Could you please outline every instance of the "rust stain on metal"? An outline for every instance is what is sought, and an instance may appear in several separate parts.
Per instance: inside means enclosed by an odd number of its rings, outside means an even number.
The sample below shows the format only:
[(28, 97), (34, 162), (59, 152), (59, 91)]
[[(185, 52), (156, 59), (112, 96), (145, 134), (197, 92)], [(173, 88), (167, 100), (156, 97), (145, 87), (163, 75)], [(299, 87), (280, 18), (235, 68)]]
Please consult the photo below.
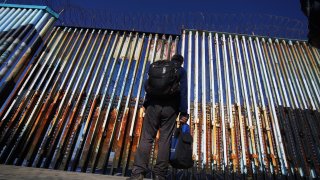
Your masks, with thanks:
[[(100, 159), (99, 160), (99, 165), (104, 165), (101, 167), (107, 168), (108, 164), (109, 157), (109, 151), (111, 144), (111, 138), (114, 133), (115, 128), (117, 123), (117, 118), (116, 120), (117, 113), (116, 109), (113, 109), (110, 113), (110, 117), (106, 130), (104, 130), (103, 136), (100, 147), (99, 152), (100, 150), (100, 156), (96, 158)], [(90, 163), (88, 164), (93, 163), (94, 160), (92, 159)], [(93, 154), (92, 157), (95, 157)]]
[[(82, 47), (82, 42), (88, 39), (82, 32), (77, 35), (83, 39), (80, 44), (73, 44), (76, 52), (70, 53), (65, 59), (65, 54), (56, 49), (61, 39), (68, 40), (68, 45), (64, 46), (65, 51), (70, 50), (72, 39), (60, 27), (51, 32), (52, 37), (45, 39), (50, 44), (41, 51), (41, 56), (32, 57), (37, 44), (23, 53), (19, 51), (21, 61), (9, 75), (0, 91), (1, 96), (6, 89), (12, 92), (1, 107), (0, 118), (0, 163), (87, 172), (117, 174), (129, 175), (139, 143), (144, 119), (144, 109), (141, 105), (144, 99), (143, 84), (146, 75), (145, 70), (154, 59), (169, 58), (179, 45), (172, 41), (172, 36), (164, 36), (159, 40), (158, 51), (153, 53), (145, 48), (145, 34), (135, 33), (135, 40), (139, 39), (138, 50), (130, 49), (130, 56), (122, 56), (122, 61), (113, 59), (127, 49), (123, 48), (109, 50), (108, 44), (114, 41), (114, 47), (122, 43), (116, 39), (120, 33), (123, 39), (127, 39), (132, 32), (109, 33), (108, 43), (100, 39), (100, 48), (91, 48), (96, 46), (91, 37), (101, 37), (98, 32), (92, 30), (87, 46)], [(239, 174), (244, 173), (249, 177), (262, 172), (268, 177), (286, 174), (304, 178), (319, 177), (320, 153), (316, 150), (320, 142), (317, 137), (320, 126), (318, 120), (320, 116), (318, 95), (320, 54), (317, 50), (300, 41), (267, 41), (259, 37), (248, 41), (243, 37), (240, 49), (237, 36), (230, 36), (227, 43), (228, 48), (221, 49), (225, 68), (229, 65), (234, 68), (228, 84), (215, 80), (217, 67), (212, 66), (206, 74), (211, 73), (210, 88), (210, 103), (206, 100), (199, 104), (189, 99), (190, 126), (191, 134), (194, 138), (193, 154), (196, 161), (192, 173), (198, 173), (204, 171), (208, 174), (229, 172)], [(219, 88), (219, 100), (224, 101), (225, 91), (220, 91), (231, 84), (238, 92), (233, 94), (238, 100), (231, 98), (231, 102), (216, 104), (215, 89)], [(181, 51), (187, 53), (192, 67), (195, 59), (192, 45), (183, 44)], [(159, 132), (155, 139), (150, 165), (155, 165), (158, 153)], [(215, 37), (215, 47), (219, 50), (227, 44), (221, 43), (221, 34), (217, 33)], [(256, 63), (255, 58), (259, 61), (253, 66), (254, 72), (247, 63), (242, 70), (239, 66), (247, 60)], [(82, 66), (88, 49), (92, 49), (88, 66)], [(195, 92), (208, 94), (198, 81)], [(41, 80), (47, 72), (53, 78), (46, 82)], [(77, 65), (72, 62), (78, 59), (79, 52), (85, 52)], [(247, 87), (263, 89), (254, 94), (252, 89), (247, 91)], [(201, 33), (204, 41), (207, 37), (213, 42), (208, 33)], [(133, 53), (140, 57), (126, 61)], [(244, 70), (243, 76), (252, 76), (251, 80), (241, 76), (239, 71)], [(212, 46), (199, 48), (208, 48), (214, 61)], [(203, 51), (199, 51), (197, 55), (207, 58)], [(7, 85), (12, 81), (16, 86), (10, 89)], [(237, 88), (238, 74), (242, 82)], [(150, 47), (153, 34), (147, 39)], [(236, 49), (236, 58), (232, 57), (234, 53), (232, 48)], [(111, 57), (104, 63), (105, 55)], [(97, 55), (92, 60), (91, 56), (93, 52)], [(73, 81), (81, 78), (78, 85)], [(67, 61), (72, 57), (77, 57), (71, 62)], [(121, 75), (122, 69), (125, 69), (125, 76)], [(56, 53), (55, 58), (51, 58), (51, 53)], [(256, 103), (251, 102), (254, 98), (258, 99)], [(20, 78), (22, 68), (25, 73)], [(237, 73), (236, 62), (240, 68)], [(106, 68), (102, 73), (100, 66)], [(190, 42), (194, 40), (190, 33)], [(185, 61), (185, 67), (191, 66)], [(194, 83), (194, 79), (190, 79), (190, 84)], [(249, 42), (249, 49), (244, 48)], [(32, 59), (30, 66), (25, 66)], [(143, 64), (138, 62), (144, 58)], [(60, 65), (64, 59), (66, 64)], [(114, 81), (114, 73), (118, 74)], [(143, 67), (142, 73), (137, 72)], [(102, 48), (105, 53), (99, 53)], [(186, 38), (182, 42), (187, 43)], [(69, 69), (63, 69), (64, 65)]]

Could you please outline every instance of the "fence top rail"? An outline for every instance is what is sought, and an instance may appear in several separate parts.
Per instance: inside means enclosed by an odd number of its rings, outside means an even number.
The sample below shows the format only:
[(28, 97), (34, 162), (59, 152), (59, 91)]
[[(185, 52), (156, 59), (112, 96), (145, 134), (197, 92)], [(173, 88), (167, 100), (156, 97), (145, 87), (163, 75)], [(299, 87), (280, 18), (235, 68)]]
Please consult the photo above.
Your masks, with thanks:
[(238, 33), (223, 32), (213, 31), (205, 30), (189, 29), (182, 29), (182, 33), (183, 31), (188, 32), (193, 32), (197, 31), (201, 33), (204, 32), (207, 36), (209, 33), (218, 34), (220, 37), (223, 34), (227, 35), (231, 35), (233, 37), (237, 36), (240, 37), (244, 36), (245, 37), (249, 37), (254, 38), (259, 37), (257, 38), (261, 39), (263, 38), (267, 40), (270, 39), (273, 41), (277, 39), (278, 40), (280, 41), (283, 40), (287, 42), (290, 41), (294, 42), (295, 41), (303, 42), (307, 42), (307, 40), (299, 39), (292, 39), (288, 38), (274, 37), (265, 36), (257, 35), (244, 34)]
[(50, 14), (57, 19), (59, 18), (59, 14), (57, 13), (47, 6), (30, 5), (26, 5), (14, 4), (8, 4), (0, 3), (0, 7), (16, 8), (32, 9), (41, 9), (46, 11)]
[(109, 32), (113, 31), (115, 32), (119, 32), (120, 36), (121, 35), (125, 32), (132, 32), (133, 34), (138, 33), (140, 35), (145, 34), (146, 38), (151, 34), (153, 35), (157, 34), (160, 40), (162, 36), (165, 36), (166, 39), (170, 37), (168, 36), (177, 37), (180, 39), (181, 35), (179, 34), (171, 34), (161, 33), (153, 32), (137, 31), (133, 29), (132, 30), (128, 29), (127, 30), (121, 29), (117, 29), (101, 28), (89, 27), (81, 26), (77, 26), (61, 25), (56, 26), (62, 28), (66, 27), (71, 28), (83, 29), (96, 30), (96, 31), (101, 30), (107, 30)]

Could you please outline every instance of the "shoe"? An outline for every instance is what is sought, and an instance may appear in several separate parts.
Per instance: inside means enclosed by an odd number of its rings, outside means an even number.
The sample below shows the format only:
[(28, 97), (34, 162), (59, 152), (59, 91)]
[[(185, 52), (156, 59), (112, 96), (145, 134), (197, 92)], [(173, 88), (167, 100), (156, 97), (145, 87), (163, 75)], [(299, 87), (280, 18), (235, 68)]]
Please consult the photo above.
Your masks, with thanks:
[(167, 179), (161, 176), (155, 175), (153, 178), (153, 180), (164, 180)]
[(128, 180), (143, 180), (144, 176), (141, 174), (136, 174), (138, 175), (133, 175), (129, 178), (125, 179)]

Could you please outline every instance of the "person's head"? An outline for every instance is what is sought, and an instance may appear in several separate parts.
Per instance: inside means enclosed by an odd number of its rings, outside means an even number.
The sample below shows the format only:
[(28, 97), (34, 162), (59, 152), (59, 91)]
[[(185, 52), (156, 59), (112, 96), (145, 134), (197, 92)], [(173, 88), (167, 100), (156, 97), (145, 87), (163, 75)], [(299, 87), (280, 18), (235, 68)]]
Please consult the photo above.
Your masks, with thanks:
[(179, 54), (176, 54), (172, 56), (171, 61), (173, 61), (177, 62), (181, 65), (182, 65), (184, 60), (183, 56)]

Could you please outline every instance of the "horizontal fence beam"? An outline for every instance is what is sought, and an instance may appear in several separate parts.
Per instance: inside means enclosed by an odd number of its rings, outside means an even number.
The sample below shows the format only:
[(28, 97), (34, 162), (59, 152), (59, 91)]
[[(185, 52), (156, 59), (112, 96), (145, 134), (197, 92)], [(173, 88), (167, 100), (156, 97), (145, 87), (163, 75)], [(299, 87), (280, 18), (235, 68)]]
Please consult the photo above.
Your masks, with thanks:
[(24, 5), (14, 4), (0, 4), (0, 7), (16, 8), (29, 9), (39, 9), (44, 10), (51, 14), (51, 15), (57, 19), (59, 18), (59, 14), (52, 10), (50, 7), (46, 6), (29, 5)]

